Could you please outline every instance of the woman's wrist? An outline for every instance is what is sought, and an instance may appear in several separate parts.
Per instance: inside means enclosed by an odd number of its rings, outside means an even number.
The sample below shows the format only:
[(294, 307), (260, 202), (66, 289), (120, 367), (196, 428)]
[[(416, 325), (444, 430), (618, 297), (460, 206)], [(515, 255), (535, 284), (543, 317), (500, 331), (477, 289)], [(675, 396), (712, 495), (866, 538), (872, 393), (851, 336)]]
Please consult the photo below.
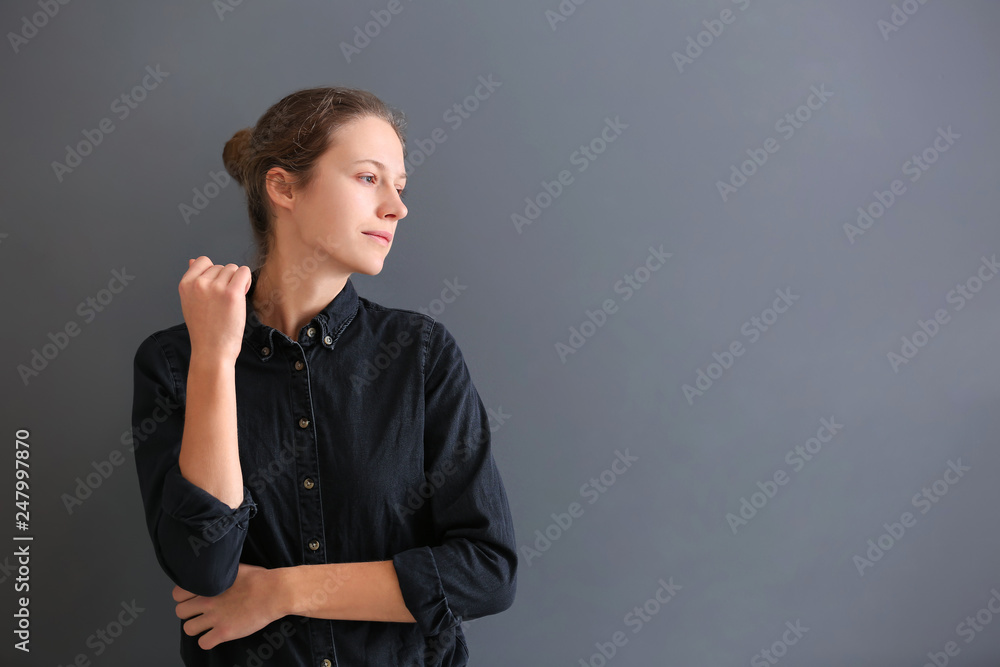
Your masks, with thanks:
[(203, 350), (193, 349), (189, 361), (189, 370), (196, 369), (200, 371), (214, 373), (222, 371), (230, 371), (234, 369), (235, 365), (235, 359), (231, 360), (227, 357), (221, 354)]
[(295, 566), (270, 569), (271, 576), (269, 597), (273, 602), (276, 619), (289, 615), (301, 615), (301, 611), (296, 603), (296, 594), (298, 579), (295, 575)]
[(350, 590), (346, 585), (347, 581), (352, 578), (352, 569), (359, 566), (364, 567), (369, 564), (347, 563), (325, 563), (293, 566), (277, 569), (274, 581), (276, 606), (286, 615), (294, 615), (318, 618), (348, 618), (338, 615), (344, 612)]

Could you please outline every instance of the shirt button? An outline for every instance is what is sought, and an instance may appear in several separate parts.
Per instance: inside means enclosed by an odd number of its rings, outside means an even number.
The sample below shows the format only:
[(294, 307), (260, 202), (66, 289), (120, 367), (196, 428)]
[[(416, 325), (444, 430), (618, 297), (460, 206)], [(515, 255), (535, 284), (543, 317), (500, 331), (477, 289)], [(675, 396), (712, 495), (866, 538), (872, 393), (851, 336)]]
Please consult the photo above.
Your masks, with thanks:
[(270, 354), (270, 348), (266, 346), (264, 347), (263, 347), (261, 351), (264, 356), (266, 356)]
[(318, 550), (318, 549), (320, 545), (318, 541), (318, 540), (313, 539), (315, 540), (311, 540), (308, 544), (309, 549), (314, 551)]
[(333, 340), (331, 336), (327, 335), (324, 339), (324, 343), (328, 345), (332, 345)]
[(332, 667), (332, 662), (328, 659), (324, 659), (322, 663), (321, 662), (322, 667)]
[(300, 418), (299, 423), (298, 421), (300, 428), (304, 428), (308, 427), (309, 423), (310, 423), (308, 419), (304, 418)]
[(308, 337), (314, 337), (316, 330), (314, 327), (309, 327), (306, 332)]
[(314, 481), (310, 478), (306, 478), (303, 482), (303, 486), (307, 489), (312, 489), (315, 485)]
[(301, 360), (297, 360), (295, 363), (295, 369), (297, 370), (301, 370), (304, 368), (304, 364)]

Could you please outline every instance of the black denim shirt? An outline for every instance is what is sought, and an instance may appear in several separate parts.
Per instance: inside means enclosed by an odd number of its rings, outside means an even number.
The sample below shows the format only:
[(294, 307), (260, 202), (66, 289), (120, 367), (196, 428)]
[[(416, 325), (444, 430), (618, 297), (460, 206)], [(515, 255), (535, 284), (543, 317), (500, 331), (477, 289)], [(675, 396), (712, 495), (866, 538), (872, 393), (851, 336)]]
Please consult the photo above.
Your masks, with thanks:
[[(198, 595), (218, 595), (234, 583), (239, 562), (274, 568), (308, 564), (392, 560), (406, 605), (417, 623), (333, 620), (286, 616), (245, 638), (222, 643), (207, 652), (179, 626), (181, 655), (186, 666), (327, 666), (467, 665), (468, 651), (460, 623), (510, 608), (516, 592), (517, 549), (507, 496), (491, 451), (489, 418), (455, 339), (440, 321), (414, 311), (385, 307), (359, 296), (349, 278), (342, 291), (292, 339), (259, 321), (251, 301), (259, 272), (253, 271), (242, 349), (235, 365), (239, 453), (244, 480), (244, 502), (235, 510), (181, 476), (177, 463), (183, 434), (186, 381), (191, 349), (186, 323), (157, 331), (141, 342), (135, 355), (132, 424), (137, 471), (148, 530), (158, 562), (172, 582)], [(316, 595), (337, 595), (334, 587)]]

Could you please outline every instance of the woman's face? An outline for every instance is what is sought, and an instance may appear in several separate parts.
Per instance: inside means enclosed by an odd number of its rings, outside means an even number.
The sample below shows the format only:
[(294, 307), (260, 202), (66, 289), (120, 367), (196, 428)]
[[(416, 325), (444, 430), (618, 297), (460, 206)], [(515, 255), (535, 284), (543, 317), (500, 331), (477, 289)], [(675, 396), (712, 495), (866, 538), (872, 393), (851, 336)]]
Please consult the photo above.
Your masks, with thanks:
[[(291, 211), (293, 233), (306, 254), (322, 257), (321, 248), (339, 266), (337, 270), (373, 275), (380, 273), (396, 232), (398, 222), (408, 214), (399, 194), (406, 185), (403, 149), (398, 137), (391, 125), (379, 118), (365, 117), (350, 122), (334, 133), (330, 146), (317, 162), (314, 179), (305, 190), (297, 190), (295, 204)], [(389, 234), (389, 241), (385, 242), (375, 237), (374, 232)]]

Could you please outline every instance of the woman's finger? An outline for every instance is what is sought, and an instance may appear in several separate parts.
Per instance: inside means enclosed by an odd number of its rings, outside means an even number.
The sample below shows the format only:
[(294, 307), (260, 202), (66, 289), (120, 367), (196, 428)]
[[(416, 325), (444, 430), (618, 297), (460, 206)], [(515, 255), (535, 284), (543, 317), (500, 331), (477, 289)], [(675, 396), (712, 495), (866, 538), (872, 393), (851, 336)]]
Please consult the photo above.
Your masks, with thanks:
[(220, 629), (214, 628), (198, 639), (198, 643), (201, 648), (207, 650), (211, 649), (224, 641), (226, 641)]
[(206, 619), (204, 615), (199, 615), (190, 619), (183, 624), (183, 629), (186, 634), (190, 636), (196, 636), (212, 628), (212, 623)]
[(198, 596), (194, 594), (176, 585), (172, 591), (172, 598), (177, 602), (182, 602)]
[(178, 603), (175, 608), (175, 613), (179, 619), (187, 619), (200, 614), (204, 611), (203, 605), (200, 598), (196, 596), (196, 598)]

